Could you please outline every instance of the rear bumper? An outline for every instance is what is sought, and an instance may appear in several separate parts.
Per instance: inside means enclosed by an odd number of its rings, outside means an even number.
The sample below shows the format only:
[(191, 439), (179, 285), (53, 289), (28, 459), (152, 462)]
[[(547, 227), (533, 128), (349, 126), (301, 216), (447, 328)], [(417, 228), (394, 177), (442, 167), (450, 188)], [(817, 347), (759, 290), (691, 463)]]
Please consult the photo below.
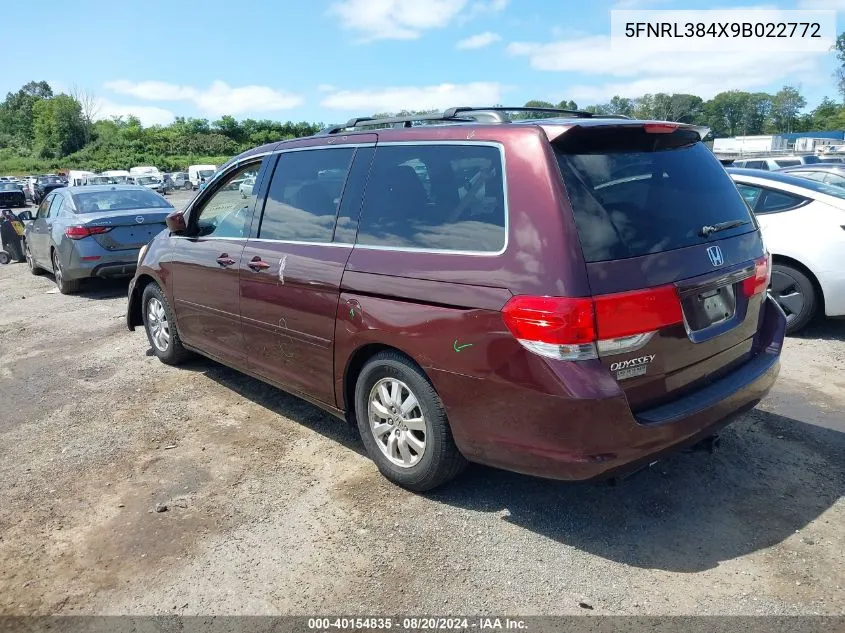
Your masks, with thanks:
[(766, 395), (777, 377), (785, 327), (785, 317), (773, 300), (767, 299), (755, 357), (732, 373), (704, 388), (671, 402), (634, 415), (616, 382), (599, 362), (549, 364), (549, 368), (557, 374), (566, 395), (543, 393), (513, 381), (504, 382), (498, 379), (478, 379), (434, 370), (431, 377), (447, 409), (456, 443), (465, 456), (472, 461), (536, 476), (567, 480), (586, 480), (607, 477), (634, 470), (667, 454), (694, 443), (726, 426), (739, 414), (752, 408)]
[[(135, 273), (137, 266), (138, 249), (131, 249), (112, 253), (98, 247), (96, 248), (88, 248), (84, 251), (80, 252), (75, 249), (70, 253), (70, 261), (64, 264), (64, 271), (66, 278), (70, 279), (130, 277)], [(99, 259), (83, 259), (86, 257), (96, 257)]]

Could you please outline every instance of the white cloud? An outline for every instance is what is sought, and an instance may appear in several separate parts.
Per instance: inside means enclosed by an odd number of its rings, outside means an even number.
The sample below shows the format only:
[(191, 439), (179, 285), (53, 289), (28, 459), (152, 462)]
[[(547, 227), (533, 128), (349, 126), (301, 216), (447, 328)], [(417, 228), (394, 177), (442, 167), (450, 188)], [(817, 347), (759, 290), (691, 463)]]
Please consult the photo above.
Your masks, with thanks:
[(377, 112), (394, 112), (405, 109), (414, 110), (442, 109), (453, 106), (474, 105), (486, 105), (500, 103), (503, 89), (500, 84), (493, 82), (476, 82), (467, 84), (454, 84), (446, 83), (432, 86), (416, 87), (390, 87), (376, 90), (340, 91), (328, 95), (320, 104), (327, 108), (368, 113)]
[(799, 0), (797, 7), (798, 9), (815, 10), (832, 10), (845, 12), (845, 0)]
[(490, 31), (471, 36), (460, 41), (456, 44), (456, 48), (461, 49), (476, 49), (483, 48), (491, 44), (501, 40), (501, 36)]
[(218, 79), (205, 89), (157, 81), (132, 82), (127, 80), (117, 80), (104, 84), (106, 89), (116, 93), (129, 95), (148, 101), (189, 101), (194, 103), (201, 112), (209, 116), (232, 115), (248, 112), (264, 112), (291, 109), (304, 102), (300, 96), (279, 91), (266, 86), (254, 85), (232, 87)]
[(658, 5), (667, 4), (669, 0), (618, 0), (611, 8), (611, 10), (634, 10), (650, 8)]
[(651, 92), (688, 92), (707, 98), (723, 90), (761, 88), (777, 82), (793, 80), (797, 77), (812, 77), (823, 73), (818, 62), (825, 58), (825, 53), (789, 51), (781, 53), (763, 50), (749, 51), (741, 53), (715, 50), (705, 55), (693, 52), (676, 52), (669, 54), (663, 51), (625, 50), (624, 55), (611, 49), (610, 38), (606, 36), (591, 36), (548, 43), (513, 43), (508, 46), (508, 52), (513, 55), (526, 57), (533, 68), (546, 71), (566, 72), (588, 76), (592, 79), (605, 76), (604, 84), (575, 85), (567, 89), (565, 96), (576, 100), (604, 100), (614, 95), (637, 96)]
[(152, 106), (125, 105), (116, 103), (106, 99), (98, 99), (96, 106), (96, 114), (95, 118), (99, 120), (108, 119), (115, 116), (126, 118), (131, 115), (136, 116), (144, 126), (159, 125), (166, 125), (172, 122), (175, 118), (174, 113), (166, 109)]
[(508, 0), (495, 0), (477, 1), (470, 5), (468, 0), (339, 0), (329, 7), (327, 15), (337, 18), (343, 28), (363, 33), (362, 42), (386, 39), (399, 40), (410, 40), (419, 38), (424, 31), (444, 27), (461, 17), (469, 18), (484, 13), (495, 13), (503, 10), (508, 5)]

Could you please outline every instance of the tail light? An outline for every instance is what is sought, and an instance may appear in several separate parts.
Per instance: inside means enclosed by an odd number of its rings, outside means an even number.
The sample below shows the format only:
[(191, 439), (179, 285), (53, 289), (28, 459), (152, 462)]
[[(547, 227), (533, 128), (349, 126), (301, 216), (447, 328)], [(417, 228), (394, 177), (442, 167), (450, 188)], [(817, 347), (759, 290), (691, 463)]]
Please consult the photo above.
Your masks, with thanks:
[(75, 240), (84, 238), (92, 235), (105, 233), (111, 230), (114, 227), (92, 226), (83, 226), (70, 226), (65, 229), (65, 235), (70, 238)]
[(762, 292), (765, 292), (769, 285), (771, 276), (771, 254), (767, 254), (755, 260), (755, 270), (753, 275), (743, 280), (742, 285), (744, 296), (749, 298)]
[(658, 329), (684, 321), (679, 298), (675, 286), (668, 285), (638, 291), (601, 295), (594, 298), (579, 298), (515, 296), (502, 309), (504, 323), (524, 347), (543, 356), (563, 360), (583, 360), (597, 358), (599, 351), (609, 354), (625, 352), (644, 345)]

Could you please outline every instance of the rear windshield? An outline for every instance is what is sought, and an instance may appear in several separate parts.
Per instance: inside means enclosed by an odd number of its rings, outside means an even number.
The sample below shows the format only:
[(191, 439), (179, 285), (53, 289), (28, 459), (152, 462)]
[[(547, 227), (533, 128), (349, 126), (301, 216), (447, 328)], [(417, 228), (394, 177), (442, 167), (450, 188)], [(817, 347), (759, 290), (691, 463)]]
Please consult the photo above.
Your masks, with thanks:
[(778, 159), (774, 161), (778, 166), (783, 167), (788, 167), (801, 165), (802, 163), (800, 159)]
[(555, 148), (559, 164), (571, 203), (575, 221), (586, 260), (592, 262), (627, 258), (686, 247), (707, 241), (700, 233), (703, 226), (741, 220), (745, 225), (712, 234), (711, 239), (721, 239), (756, 229), (748, 209), (730, 178), (709, 149), (700, 142), (696, 133), (684, 129), (668, 134), (647, 134), (642, 128), (575, 130), (570, 131)]
[(131, 190), (112, 190), (80, 193), (72, 195), (74, 200), (78, 213), (94, 213), (102, 211), (111, 211), (158, 208), (163, 209), (172, 208), (172, 205), (158, 195), (148, 190), (133, 189)]

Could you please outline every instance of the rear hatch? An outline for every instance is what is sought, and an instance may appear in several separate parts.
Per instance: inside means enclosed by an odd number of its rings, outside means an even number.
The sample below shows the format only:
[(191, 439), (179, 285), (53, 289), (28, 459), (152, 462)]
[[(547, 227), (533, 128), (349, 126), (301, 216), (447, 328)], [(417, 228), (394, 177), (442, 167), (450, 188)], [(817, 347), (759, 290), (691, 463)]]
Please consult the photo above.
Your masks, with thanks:
[(767, 285), (769, 264), (756, 222), (721, 164), (700, 141), (698, 131), (686, 125), (630, 124), (572, 128), (553, 143), (585, 257), (588, 280), (594, 296), (599, 358), (621, 385), (634, 412), (669, 401), (717, 379), (750, 358)]

